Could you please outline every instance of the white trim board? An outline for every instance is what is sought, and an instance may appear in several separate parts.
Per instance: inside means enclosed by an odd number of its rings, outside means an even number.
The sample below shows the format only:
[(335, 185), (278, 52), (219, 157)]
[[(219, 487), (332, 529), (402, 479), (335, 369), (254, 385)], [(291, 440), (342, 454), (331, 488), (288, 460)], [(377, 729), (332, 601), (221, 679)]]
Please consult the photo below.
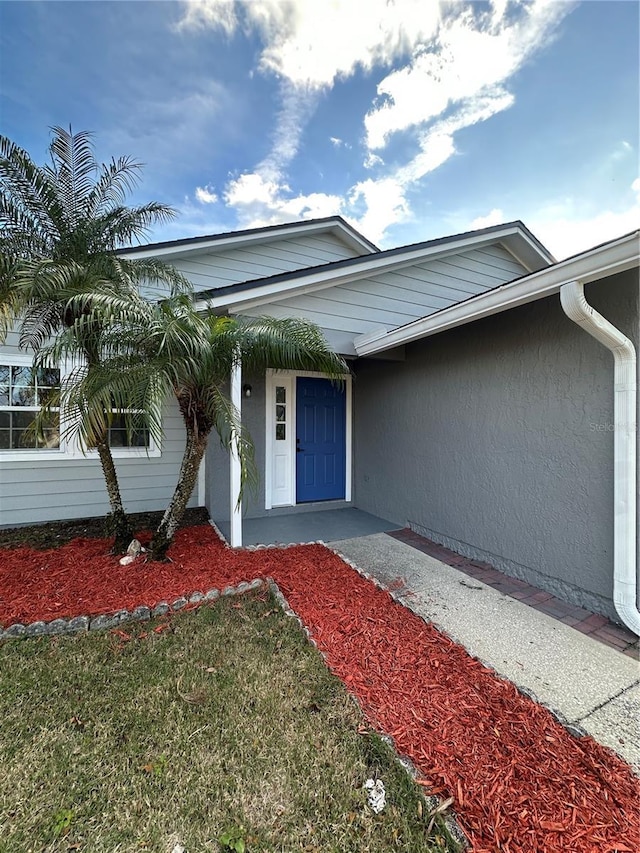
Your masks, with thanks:
[(272, 242), (274, 238), (283, 239), (298, 236), (319, 235), (325, 233), (332, 233), (344, 241), (356, 251), (368, 254), (378, 252), (377, 247), (345, 222), (336, 219), (310, 220), (289, 225), (268, 227), (244, 231), (224, 233), (208, 237), (171, 241), (161, 244), (152, 244), (123, 252), (123, 256), (141, 259), (158, 257), (166, 260), (199, 253), (211, 253), (231, 247), (237, 248), (267, 241)]

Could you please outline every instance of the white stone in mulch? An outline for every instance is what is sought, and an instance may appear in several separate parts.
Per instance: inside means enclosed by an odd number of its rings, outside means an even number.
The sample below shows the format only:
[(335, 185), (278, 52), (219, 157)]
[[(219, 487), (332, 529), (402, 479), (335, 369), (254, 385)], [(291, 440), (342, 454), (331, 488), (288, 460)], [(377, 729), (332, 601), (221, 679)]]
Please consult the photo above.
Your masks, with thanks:
[(140, 541), (134, 538), (131, 542), (127, 550), (126, 555), (119, 560), (120, 565), (128, 565), (134, 562), (140, 555), (147, 550), (141, 545)]

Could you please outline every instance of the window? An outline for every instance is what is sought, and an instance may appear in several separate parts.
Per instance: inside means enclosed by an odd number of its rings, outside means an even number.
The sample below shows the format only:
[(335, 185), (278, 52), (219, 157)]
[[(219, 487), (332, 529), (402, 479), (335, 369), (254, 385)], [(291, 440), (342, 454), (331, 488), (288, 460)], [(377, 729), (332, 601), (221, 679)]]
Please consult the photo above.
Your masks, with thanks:
[[(34, 420), (42, 405), (51, 401), (51, 395), (59, 390), (70, 370), (70, 366), (34, 370), (31, 356), (15, 353), (1, 353), (0, 358), (0, 456), (1, 460), (39, 461), (46, 459), (69, 459), (90, 458), (98, 454), (96, 449), (83, 447), (78, 437), (70, 432), (63, 412), (52, 406), (47, 423), (42, 424), (41, 435), (36, 434)], [(108, 440), (114, 458), (159, 458), (162, 454), (161, 444), (155, 441), (141, 414), (135, 410), (114, 409), (108, 435)]]
[(287, 408), (286, 391), (285, 386), (276, 386), (275, 391), (275, 437), (276, 441), (286, 441), (286, 436)]
[(109, 446), (113, 449), (136, 448), (149, 448), (151, 445), (151, 439), (149, 429), (135, 422), (135, 417), (127, 417), (126, 413), (122, 412), (114, 414), (108, 432), (108, 440)]
[(50, 400), (52, 393), (60, 388), (60, 370), (47, 368), (35, 370), (29, 365), (0, 363), (0, 450), (58, 450), (60, 446), (60, 425), (59, 410), (53, 409), (42, 431), (42, 435), (37, 435), (32, 426), (36, 415), (42, 405)]

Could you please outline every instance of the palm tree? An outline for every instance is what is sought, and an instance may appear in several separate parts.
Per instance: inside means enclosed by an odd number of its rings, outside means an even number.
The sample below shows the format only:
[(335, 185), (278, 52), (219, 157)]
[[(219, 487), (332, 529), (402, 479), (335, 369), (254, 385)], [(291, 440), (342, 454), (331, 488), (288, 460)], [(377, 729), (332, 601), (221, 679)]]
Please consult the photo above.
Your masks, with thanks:
[[(116, 249), (145, 237), (152, 225), (168, 221), (175, 214), (171, 208), (156, 202), (134, 207), (125, 206), (125, 200), (137, 183), (141, 165), (126, 156), (102, 165), (95, 160), (90, 134), (53, 127), (49, 150), (51, 163), (38, 167), (24, 150), (4, 136), (0, 136), (0, 343), (12, 327), (18, 326), (20, 347), (40, 352), (51, 339), (66, 331), (68, 348), (82, 357), (86, 372), (97, 368), (102, 359), (100, 332), (106, 325), (125, 322), (129, 314), (140, 310), (139, 286), (159, 285), (174, 290), (186, 284), (174, 270), (155, 260), (129, 260), (116, 257)], [(97, 450), (108, 491), (116, 550), (125, 549), (131, 536), (108, 439), (108, 423), (112, 407), (107, 407), (105, 417), (93, 419), (93, 430), (85, 430), (86, 446)]]
[(169, 392), (175, 396), (186, 429), (186, 443), (177, 483), (172, 498), (154, 535), (150, 549), (151, 559), (164, 559), (192, 494), (210, 435), (214, 430), (225, 447), (236, 452), (241, 464), (241, 490), (257, 481), (252, 442), (228, 396), (227, 388), (233, 367), (239, 360), (244, 370), (255, 374), (267, 368), (316, 370), (339, 382), (348, 370), (345, 361), (333, 352), (316, 326), (300, 319), (234, 318), (197, 314), (188, 295), (183, 294), (154, 305), (147, 305), (144, 313), (139, 315), (137, 332), (131, 323), (121, 329), (111, 328), (107, 346), (114, 355), (70, 390), (69, 405), (102, 411), (108, 399), (148, 413), (150, 430), (159, 435), (161, 403)]

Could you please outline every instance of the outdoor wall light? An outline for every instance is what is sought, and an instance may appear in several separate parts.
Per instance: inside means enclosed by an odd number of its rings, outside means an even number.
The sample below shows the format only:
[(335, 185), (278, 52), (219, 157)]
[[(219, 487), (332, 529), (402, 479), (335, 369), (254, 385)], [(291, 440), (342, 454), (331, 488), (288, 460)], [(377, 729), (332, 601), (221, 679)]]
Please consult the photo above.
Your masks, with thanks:
[(245, 384), (242, 388), (242, 392), (244, 397), (246, 398), (250, 398), (252, 393), (252, 386), (249, 384)]

